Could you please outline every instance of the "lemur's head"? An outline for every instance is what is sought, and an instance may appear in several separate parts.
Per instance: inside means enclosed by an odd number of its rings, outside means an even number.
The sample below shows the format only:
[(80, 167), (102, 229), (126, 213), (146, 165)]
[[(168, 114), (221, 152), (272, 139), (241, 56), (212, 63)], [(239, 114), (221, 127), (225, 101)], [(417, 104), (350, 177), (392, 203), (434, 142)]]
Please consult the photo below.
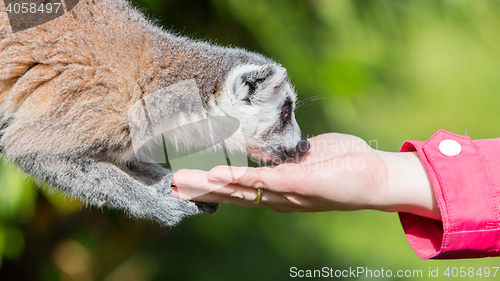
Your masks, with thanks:
[(213, 112), (220, 111), (227, 116), (237, 118), (240, 123), (239, 131), (226, 141), (227, 146), (238, 149), (245, 149), (253, 158), (280, 163), (293, 161), (297, 162), (309, 149), (309, 143), (301, 131), (295, 119), (294, 113), (296, 98), (296, 94), (288, 79), (286, 69), (276, 64), (257, 65), (251, 64), (243, 64), (233, 68), (227, 77), (221, 92), (214, 100), (212, 106)]

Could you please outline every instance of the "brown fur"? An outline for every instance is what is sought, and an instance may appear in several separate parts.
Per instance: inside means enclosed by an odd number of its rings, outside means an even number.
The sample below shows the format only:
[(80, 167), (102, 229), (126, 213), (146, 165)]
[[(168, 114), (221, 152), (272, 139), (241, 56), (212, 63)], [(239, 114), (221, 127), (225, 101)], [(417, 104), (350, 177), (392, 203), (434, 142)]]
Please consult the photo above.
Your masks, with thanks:
[[(74, 11), (41, 26), (13, 34), (7, 31), (6, 14), (0, 14), (0, 109), (4, 115), (15, 120), (14, 128), (9, 127), (4, 137), (4, 146), (17, 150), (16, 147), (34, 147), (52, 152), (66, 153), (70, 150), (78, 151), (92, 144), (104, 148), (120, 149), (129, 142), (126, 113), (129, 103), (137, 100), (142, 93), (136, 78), (150, 59), (144, 45), (148, 44), (144, 36), (140, 36), (137, 28), (126, 27), (123, 17), (111, 16), (109, 10), (98, 10), (87, 1), (82, 1)], [(102, 22), (106, 17), (106, 31), (94, 23), (91, 13)], [(82, 16), (70, 16), (78, 14)]]
[[(108, 0), (82, 0), (73, 10), (56, 19), (37, 27), (15, 33), (11, 32), (6, 12), (0, 10), (0, 114), (9, 125), (3, 132), (2, 146), (11, 152), (48, 152), (62, 155), (107, 154), (112, 155), (113, 150), (120, 153), (131, 148), (127, 112), (129, 107), (143, 96), (157, 89), (187, 79), (196, 78), (204, 101), (211, 95), (217, 94), (227, 72), (237, 63), (249, 60), (242, 51), (217, 47), (171, 35), (155, 27), (124, 2)], [(3, 0), (0, 0), (0, 9), (4, 9)]]

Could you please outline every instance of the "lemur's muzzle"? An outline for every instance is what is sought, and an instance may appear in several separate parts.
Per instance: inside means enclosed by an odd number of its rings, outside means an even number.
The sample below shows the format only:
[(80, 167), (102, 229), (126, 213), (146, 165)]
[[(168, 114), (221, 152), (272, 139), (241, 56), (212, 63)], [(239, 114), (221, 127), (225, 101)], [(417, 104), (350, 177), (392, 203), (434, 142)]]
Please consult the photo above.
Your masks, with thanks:
[(304, 135), (305, 134), (301, 133), (301, 139), (295, 147), (284, 151), (286, 155), (287, 155), (289, 159), (293, 159), (297, 163), (301, 157), (305, 155), (310, 148), (310, 144), (307, 139)]

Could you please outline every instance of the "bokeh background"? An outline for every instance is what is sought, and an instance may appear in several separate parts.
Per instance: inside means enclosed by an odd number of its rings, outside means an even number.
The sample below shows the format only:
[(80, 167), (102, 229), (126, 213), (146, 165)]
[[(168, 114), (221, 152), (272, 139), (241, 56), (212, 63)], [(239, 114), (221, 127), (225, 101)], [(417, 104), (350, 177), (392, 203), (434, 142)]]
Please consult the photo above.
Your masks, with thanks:
[[(393, 0), (205, 0), (137, 0), (133, 3), (174, 32), (226, 46), (236, 46), (262, 53), (278, 61), (287, 69), (303, 104), (295, 113), (303, 131), (310, 136), (333, 131), (358, 135), (383, 150), (396, 151), (406, 139), (425, 140), (440, 128), (477, 138), (500, 138), (500, 2), (468, 0), (415, 1)], [(161, 228), (150, 222), (131, 220), (119, 211), (85, 206), (45, 187), (40, 186), (8, 164), (2, 164), (0, 171), (0, 280), (113, 280), (128, 281), (171, 280), (285, 280), (290, 278), (290, 268), (307, 269), (365, 267), (372, 269), (408, 270), (421, 269), (426, 277), (429, 269), (440, 268), (440, 279), (449, 280), (442, 275), (446, 267), (471, 267), (500, 266), (498, 258), (452, 261), (423, 261), (416, 256), (405, 239), (397, 215), (370, 211), (305, 214), (279, 214), (268, 210), (248, 209), (225, 205), (214, 215), (201, 215), (187, 219), (176, 228)], [(423, 278), (401, 278), (407, 280)]]

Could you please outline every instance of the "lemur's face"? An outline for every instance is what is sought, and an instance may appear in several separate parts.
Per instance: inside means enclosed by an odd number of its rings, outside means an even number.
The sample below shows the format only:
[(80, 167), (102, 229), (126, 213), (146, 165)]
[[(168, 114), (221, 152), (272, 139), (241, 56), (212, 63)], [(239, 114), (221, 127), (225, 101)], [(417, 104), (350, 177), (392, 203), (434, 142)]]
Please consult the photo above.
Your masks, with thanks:
[(296, 162), (309, 150), (309, 143), (301, 131), (295, 119), (294, 113), (296, 98), (295, 92), (289, 81), (286, 70), (278, 65), (241, 65), (234, 68), (228, 76), (222, 91), (213, 104), (227, 116), (239, 119), (240, 125), (238, 132), (226, 141), (226, 145), (232, 148), (246, 149), (247, 153), (254, 158), (277, 163)]

